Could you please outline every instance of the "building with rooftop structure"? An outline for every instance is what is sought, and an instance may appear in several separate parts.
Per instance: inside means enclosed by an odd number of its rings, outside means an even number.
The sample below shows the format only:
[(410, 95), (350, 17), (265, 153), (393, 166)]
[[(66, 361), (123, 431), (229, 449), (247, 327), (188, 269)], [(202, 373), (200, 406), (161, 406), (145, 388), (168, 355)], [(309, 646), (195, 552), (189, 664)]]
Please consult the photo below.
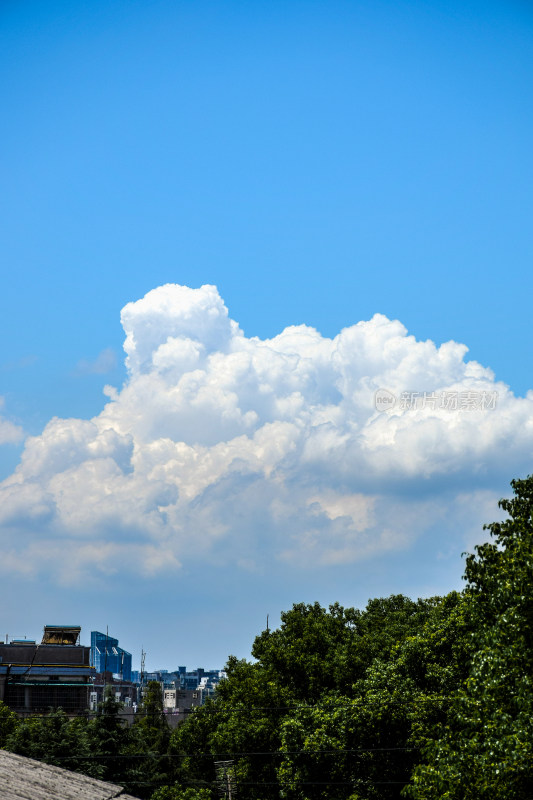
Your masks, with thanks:
[(0, 700), (20, 716), (45, 713), (52, 709), (62, 708), (68, 715), (77, 715), (87, 711), (89, 703), (89, 693), (92, 687), (94, 671), (90, 664), (90, 648), (80, 644), (81, 627), (77, 626), (48, 625), (44, 627), (42, 641), (38, 645), (35, 640), (17, 639), (0, 644)]

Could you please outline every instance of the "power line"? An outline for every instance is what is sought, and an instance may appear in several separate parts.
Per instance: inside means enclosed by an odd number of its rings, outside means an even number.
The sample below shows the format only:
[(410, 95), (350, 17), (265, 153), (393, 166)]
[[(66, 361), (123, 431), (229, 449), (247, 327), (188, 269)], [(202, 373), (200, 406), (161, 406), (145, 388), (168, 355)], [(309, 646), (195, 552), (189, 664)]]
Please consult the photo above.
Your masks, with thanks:
[[(236, 782), (236, 787), (249, 786), (352, 786), (355, 788), (363, 783), (366, 786), (370, 784), (373, 786), (380, 785), (405, 785), (410, 779), (410, 777), (401, 780), (381, 781), (374, 781), (361, 778), (356, 778), (350, 781), (270, 781), (257, 782), (239, 781)], [(216, 782), (208, 781), (203, 781), (191, 782), (181, 781), (173, 785), (180, 787), (183, 786), (193, 786), (199, 788), (219, 788), (220, 784)], [(130, 786), (138, 785), (147, 786), (159, 786), (157, 787), (171, 786), (172, 784), (150, 781), (123, 781)]]
[(111, 759), (143, 759), (154, 758), (169, 759), (184, 758), (207, 757), (222, 760), (222, 757), (269, 756), (308, 755), (336, 755), (381, 752), (419, 752), (419, 748), (413, 747), (375, 747), (369, 748), (335, 749), (271, 751), (223, 751), (219, 753), (196, 751), (192, 753), (181, 752), (174, 753), (113, 754), (106, 754), (86, 756), (82, 755), (53, 757), (57, 760), (94, 760)]

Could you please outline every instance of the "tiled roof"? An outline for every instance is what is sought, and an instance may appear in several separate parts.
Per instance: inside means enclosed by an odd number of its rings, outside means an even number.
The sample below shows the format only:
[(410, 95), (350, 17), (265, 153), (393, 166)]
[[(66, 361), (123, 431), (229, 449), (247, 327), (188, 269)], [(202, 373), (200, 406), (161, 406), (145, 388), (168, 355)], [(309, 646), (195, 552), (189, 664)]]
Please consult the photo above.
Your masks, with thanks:
[(0, 750), (0, 783), (2, 800), (114, 800), (138, 800), (130, 795), (123, 794), (121, 786), (101, 781), (73, 772), (5, 751)]

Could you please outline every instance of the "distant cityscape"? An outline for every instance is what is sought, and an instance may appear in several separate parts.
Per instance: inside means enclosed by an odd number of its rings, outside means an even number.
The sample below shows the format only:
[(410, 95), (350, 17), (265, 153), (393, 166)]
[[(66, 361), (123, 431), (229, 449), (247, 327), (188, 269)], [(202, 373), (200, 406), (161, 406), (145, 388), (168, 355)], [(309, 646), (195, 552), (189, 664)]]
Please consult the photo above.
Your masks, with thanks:
[(21, 717), (42, 713), (60, 707), (70, 715), (97, 712), (107, 687), (111, 687), (116, 700), (122, 704), (122, 713), (128, 722), (132, 722), (141, 703), (143, 692), (148, 683), (155, 682), (160, 685), (164, 711), (170, 725), (175, 728), (195, 708), (201, 705), (214, 694), (217, 685), (226, 675), (221, 669), (207, 670), (201, 667), (188, 671), (186, 666), (145, 672), (143, 653), (141, 670), (132, 670), (132, 654), (119, 646), (119, 639), (101, 631), (91, 631), (90, 647), (81, 644), (81, 628), (77, 626), (45, 625), (41, 642), (27, 639), (12, 639), (0, 644), (0, 699)]

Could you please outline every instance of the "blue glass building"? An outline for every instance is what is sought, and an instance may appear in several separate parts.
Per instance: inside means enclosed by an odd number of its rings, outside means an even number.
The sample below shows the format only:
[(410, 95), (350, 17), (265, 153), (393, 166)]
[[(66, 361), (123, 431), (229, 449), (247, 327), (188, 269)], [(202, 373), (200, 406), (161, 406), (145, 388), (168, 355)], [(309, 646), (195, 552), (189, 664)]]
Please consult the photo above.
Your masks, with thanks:
[(97, 631), (91, 631), (91, 662), (97, 672), (101, 673), (106, 671), (121, 676), (122, 680), (127, 681), (131, 681), (131, 672), (132, 658), (131, 654), (118, 646), (118, 639)]

